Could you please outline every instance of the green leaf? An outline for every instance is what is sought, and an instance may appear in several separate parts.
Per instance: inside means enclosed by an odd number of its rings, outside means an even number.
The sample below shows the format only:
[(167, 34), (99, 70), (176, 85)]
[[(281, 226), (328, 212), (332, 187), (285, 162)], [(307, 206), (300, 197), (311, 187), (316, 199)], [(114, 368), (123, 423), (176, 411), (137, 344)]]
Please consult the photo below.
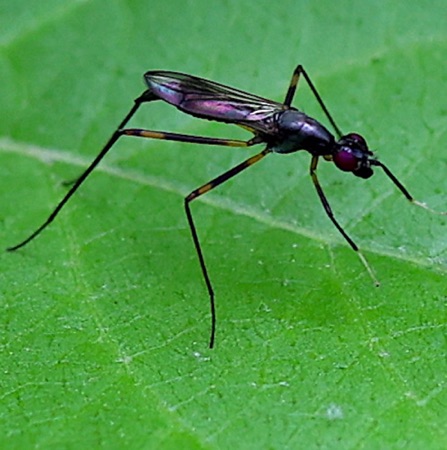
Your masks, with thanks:
[[(184, 195), (256, 152), (125, 138), (111, 152), (43, 234), (21, 250), (1, 255), (1, 435), (4, 448), (307, 448), (443, 448), (447, 446), (446, 273), (446, 218), (410, 205), (380, 170), (368, 181), (357, 179), (322, 161), (318, 175), (338, 219), (362, 250), (383, 285), (375, 289), (364, 267), (324, 214), (308, 174), (309, 155), (303, 151), (289, 156), (273, 155), (191, 205), (216, 294), (218, 321), (216, 349), (207, 349), (210, 323), (208, 299), (183, 209)], [(50, 1), (2, 2), (0, 20), (0, 98), (1, 218), (3, 247), (16, 244), (40, 225), (67, 190), (61, 183), (76, 178), (98, 152), (143, 89), (142, 74), (151, 69), (176, 70), (201, 76), (281, 101), (296, 63), (303, 63), (341, 129), (365, 134), (371, 147), (415, 197), (439, 211), (445, 210), (447, 155), (445, 76), (446, 35), (444, 2), (343, 2), (238, 2)], [(185, 116), (166, 104), (143, 107), (131, 124), (151, 129), (224, 137), (249, 138), (245, 131)], [(294, 104), (327, 123), (304, 83)]]

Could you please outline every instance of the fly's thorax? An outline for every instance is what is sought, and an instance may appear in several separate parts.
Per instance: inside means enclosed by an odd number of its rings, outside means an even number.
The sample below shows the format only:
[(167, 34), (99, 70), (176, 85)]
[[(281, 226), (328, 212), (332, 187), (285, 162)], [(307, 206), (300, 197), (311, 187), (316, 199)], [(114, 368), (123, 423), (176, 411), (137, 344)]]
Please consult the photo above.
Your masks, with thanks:
[(279, 153), (289, 153), (301, 150), (309, 151), (311, 154), (324, 156), (331, 153), (335, 142), (333, 135), (319, 122), (300, 111), (293, 109), (289, 109), (278, 114), (277, 121), (278, 137), (271, 147), (272, 151)]

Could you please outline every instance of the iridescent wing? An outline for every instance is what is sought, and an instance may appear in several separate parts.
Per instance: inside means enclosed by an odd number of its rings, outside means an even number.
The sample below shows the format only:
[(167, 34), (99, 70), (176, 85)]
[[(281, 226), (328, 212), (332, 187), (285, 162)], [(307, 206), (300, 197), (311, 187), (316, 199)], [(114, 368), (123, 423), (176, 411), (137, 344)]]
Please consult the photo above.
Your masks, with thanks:
[(237, 124), (247, 128), (268, 134), (273, 132), (274, 122), (273, 118), (275, 114), (288, 108), (283, 104), (217, 83), (204, 79), (180, 73), (167, 71), (150, 71), (145, 74), (145, 81), (152, 92), (162, 100), (177, 107), (181, 111), (199, 118)]

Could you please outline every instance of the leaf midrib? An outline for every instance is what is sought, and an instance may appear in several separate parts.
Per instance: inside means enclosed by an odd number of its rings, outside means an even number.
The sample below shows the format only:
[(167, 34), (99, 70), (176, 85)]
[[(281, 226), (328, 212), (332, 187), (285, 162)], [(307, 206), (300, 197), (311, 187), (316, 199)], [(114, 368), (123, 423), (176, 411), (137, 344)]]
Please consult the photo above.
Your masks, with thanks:
[[(210, 206), (238, 215), (247, 217), (269, 227), (290, 232), (327, 245), (342, 245), (344, 242), (330, 234), (322, 234), (263, 213), (252, 207), (221, 196), (203, 196), (198, 200)], [(86, 168), (92, 160), (61, 150), (44, 148), (39, 146), (21, 142), (7, 138), (0, 138), (0, 147), (4, 153), (10, 153), (35, 159), (48, 164), (54, 162), (68, 164), (77, 167)], [(128, 169), (124, 169), (102, 162), (95, 170), (122, 179), (127, 180), (184, 197), (186, 192), (190, 191), (191, 187), (179, 183), (175, 183), (162, 177), (144, 174)], [(436, 264), (430, 259), (408, 253), (402, 253), (392, 249), (380, 249), (366, 245), (362, 245), (362, 250), (372, 253), (376, 255), (414, 264), (420, 267), (428, 268), (440, 273), (446, 273), (447, 269), (442, 264)]]

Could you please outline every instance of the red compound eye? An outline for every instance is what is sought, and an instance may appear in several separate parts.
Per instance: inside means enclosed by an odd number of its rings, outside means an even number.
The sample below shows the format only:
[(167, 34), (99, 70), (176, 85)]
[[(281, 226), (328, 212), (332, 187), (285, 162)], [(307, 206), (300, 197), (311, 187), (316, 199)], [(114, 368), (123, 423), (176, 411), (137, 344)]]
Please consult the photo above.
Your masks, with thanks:
[(352, 172), (358, 168), (359, 164), (359, 159), (351, 152), (347, 150), (341, 150), (333, 156), (333, 160), (335, 164), (339, 169), (343, 171)]

